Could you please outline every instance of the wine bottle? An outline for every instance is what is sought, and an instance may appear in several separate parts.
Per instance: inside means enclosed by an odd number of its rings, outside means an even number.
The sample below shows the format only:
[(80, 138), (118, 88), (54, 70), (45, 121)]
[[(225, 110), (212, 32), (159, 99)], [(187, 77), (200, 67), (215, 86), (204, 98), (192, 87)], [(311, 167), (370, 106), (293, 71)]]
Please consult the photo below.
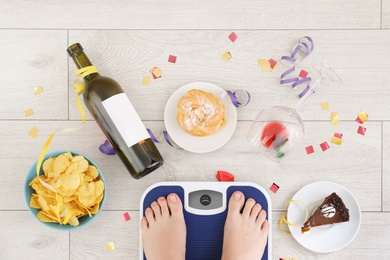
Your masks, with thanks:
[(83, 93), (84, 103), (103, 132), (108, 140), (116, 151), (126, 168), (135, 179), (139, 179), (163, 165), (163, 159), (134, 108), (121, 87), (117, 82), (110, 78), (101, 76), (85, 54), (82, 47), (78, 42), (67, 48), (68, 55), (72, 58), (78, 69), (86, 69), (87, 71), (83, 76), (85, 83), (85, 88)]

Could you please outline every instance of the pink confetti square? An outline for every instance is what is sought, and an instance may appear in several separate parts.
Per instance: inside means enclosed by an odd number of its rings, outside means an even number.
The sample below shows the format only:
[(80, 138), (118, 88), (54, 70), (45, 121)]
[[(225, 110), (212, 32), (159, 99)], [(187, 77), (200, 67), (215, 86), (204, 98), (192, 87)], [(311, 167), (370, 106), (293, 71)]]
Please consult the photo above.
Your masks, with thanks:
[(269, 60), (270, 66), (271, 70), (272, 69), (276, 66), (277, 62), (275, 60), (271, 59)]
[(128, 212), (126, 212), (122, 214), (122, 217), (124, 221), (129, 221), (131, 218)]
[(328, 150), (330, 148), (327, 142), (324, 142), (320, 144), (321, 149), (324, 151)]
[(311, 144), (310, 146), (308, 146), (304, 149), (306, 149), (306, 153), (309, 154), (314, 153), (314, 148)]
[(235, 42), (237, 40), (238, 36), (233, 32), (227, 37), (233, 42)]
[(336, 132), (335, 131), (334, 136), (341, 139), (343, 135), (343, 134)]
[(357, 117), (355, 121), (356, 121), (361, 124), (363, 124), (363, 123), (359, 117)]
[(359, 126), (357, 133), (360, 134), (364, 136), (366, 132), (366, 128), (365, 128), (361, 126)]
[(308, 74), (308, 72), (304, 70), (301, 70), (299, 74), (299, 77), (302, 78), (306, 78)]
[(177, 57), (172, 55), (169, 55), (168, 62), (172, 63), (176, 63), (176, 61)]
[(278, 191), (279, 187), (277, 184), (273, 183), (270, 188), (271, 191), (275, 193)]

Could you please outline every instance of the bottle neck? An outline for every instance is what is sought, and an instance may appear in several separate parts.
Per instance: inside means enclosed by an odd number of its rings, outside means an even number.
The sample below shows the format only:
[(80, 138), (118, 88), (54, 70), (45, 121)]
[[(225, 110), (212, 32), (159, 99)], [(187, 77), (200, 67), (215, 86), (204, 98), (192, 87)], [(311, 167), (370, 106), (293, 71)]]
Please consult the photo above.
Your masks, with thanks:
[[(73, 51), (71, 55), (70, 55), (78, 69), (85, 68), (83, 67), (93, 66), (93, 65), (83, 50), (79, 49), (73, 49)], [(89, 81), (98, 76), (99, 74), (98, 72), (94, 72), (84, 77), (85, 82), (86, 81)], [(71, 48), (74, 46), (72, 45), (70, 48)]]

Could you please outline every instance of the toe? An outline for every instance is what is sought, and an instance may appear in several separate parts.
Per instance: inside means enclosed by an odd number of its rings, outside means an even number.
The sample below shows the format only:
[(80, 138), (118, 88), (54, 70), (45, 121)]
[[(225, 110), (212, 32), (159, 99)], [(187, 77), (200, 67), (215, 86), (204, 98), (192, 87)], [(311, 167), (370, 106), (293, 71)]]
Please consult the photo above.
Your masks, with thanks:
[(245, 198), (243, 193), (239, 191), (235, 191), (230, 198), (229, 203), (228, 213), (231, 214), (240, 214), (240, 212), (244, 204), (244, 202)]
[(158, 199), (158, 203), (160, 207), (161, 211), (162, 218), (163, 217), (169, 217), (169, 211), (166, 199), (164, 198), (166, 197), (159, 197)]
[(266, 218), (266, 212), (263, 210), (261, 210), (258, 215), (256, 222), (257, 223), (260, 225), (264, 225), (263, 224)]
[(250, 198), (245, 202), (245, 204), (242, 215), (248, 217), (249, 217), (252, 210), (252, 209), (256, 203), (256, 201), (254, 199)]
[(180, 199), (177, 194), (173, 193), (172, 193), (168, 195), (168, 206), (170, 210), (172, 216), (179, 217), (183, 217), (183, 208), (182, 203)]
[(156, 220), (157, 219), (161, 218), (161, 209), (159, 204), (155, 201), (153, 203), (152, 201), (151, 207), (155, 216)]
[(153, 210), (149, 207), (145, 210), (145, 215), (149, 224), (155, 221)]
[(141, 220), (141, 228), (142, 230), (146, 230), (148, 227), (149, 226), (148, 221), (146, 217), (143, 217)]
[(265, 220), (262, 225), (261, 228), (262, 231), (264, 231), (264, 234), (267, 235), (270, 227), (268, 220)]
[(258, 203), (256, 203), (253, 207), (251, 212), (250, 214), (250, 218), (256, 219), (258, 215), (262, 208), (260, 204)]

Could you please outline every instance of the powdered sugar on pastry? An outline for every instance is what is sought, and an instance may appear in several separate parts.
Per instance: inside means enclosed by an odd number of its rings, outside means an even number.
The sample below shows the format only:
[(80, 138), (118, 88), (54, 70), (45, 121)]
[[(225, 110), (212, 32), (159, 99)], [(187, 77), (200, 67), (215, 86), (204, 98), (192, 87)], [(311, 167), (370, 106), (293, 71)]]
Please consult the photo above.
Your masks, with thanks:
[(213, 134), (226, 124), (225, 112), (225, 107), (219, 99), (211, 93), (208, 93), (201, 90), (193, 89), (189, 91), (179, 100), (177, 108), (178, 108), (177, 119), (180, 126), (188, 133), (195, 136), (205, 136)]

